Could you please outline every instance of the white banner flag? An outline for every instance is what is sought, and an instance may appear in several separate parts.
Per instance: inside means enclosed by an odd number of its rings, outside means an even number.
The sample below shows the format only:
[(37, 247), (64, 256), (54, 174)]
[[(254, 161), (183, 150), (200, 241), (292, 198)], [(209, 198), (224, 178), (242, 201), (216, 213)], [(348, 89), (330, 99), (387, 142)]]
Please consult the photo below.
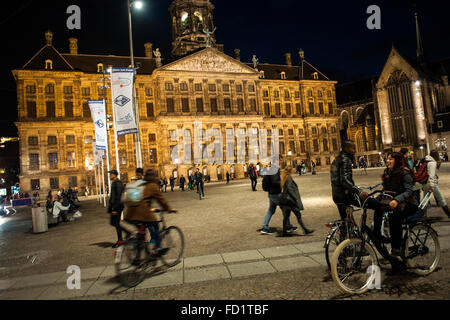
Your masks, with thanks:
[(113, 105), (115, 112), (115, 119), (116, 131), (118, 136), (137, 133), (137, 129), (133, 106), (133, 79), (134, 73), (133, 68), (112, 68), (111, 78), (112, 88), (111, 87)]
[(96, 144), (94, 140), (93, 144), (94, 156), (94, 166), (97, 166), (101, 164), (104, 154), (104, 150), (97, 150), (96, 148)]
[(106, 150), (107, 146), (107, 124), (105, 106), (105, 100), (89, 100), (88, 102), (91, 112), (95, 128), (96, 142), (96, 150)]

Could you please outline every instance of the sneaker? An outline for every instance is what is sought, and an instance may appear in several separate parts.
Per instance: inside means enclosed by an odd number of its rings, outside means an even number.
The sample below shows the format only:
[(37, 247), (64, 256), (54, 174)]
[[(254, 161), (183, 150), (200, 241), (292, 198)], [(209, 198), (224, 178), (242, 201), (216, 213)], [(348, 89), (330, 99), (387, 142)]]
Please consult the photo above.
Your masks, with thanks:
[(293, 226), (285, 232), (290, 233), (294, 232), (298, 230), (298, 227)]
[(162, 256), (166, 254), (168, 252), (169, 248), (160, 248), (156, 249), (156, 252), (158, 256)]
[(312, 234), (315, 230), (308, 229), (306, 230), (305, 231), (305, 235)]
[(276, 233), (268, 228), (262, 228), (260, 232), (263, 234), (273, 234)]

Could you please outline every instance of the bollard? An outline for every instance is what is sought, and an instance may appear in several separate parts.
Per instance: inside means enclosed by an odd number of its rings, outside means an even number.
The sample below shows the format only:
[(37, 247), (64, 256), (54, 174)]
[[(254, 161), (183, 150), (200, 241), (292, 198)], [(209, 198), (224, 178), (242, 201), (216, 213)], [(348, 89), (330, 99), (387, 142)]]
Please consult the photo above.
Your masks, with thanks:
[(46, 211), (44, 207), (33, 207), (32, 210), (33, 231), (33, 233), (40, 233), (47, 232), (48, 230), (48, 220)]

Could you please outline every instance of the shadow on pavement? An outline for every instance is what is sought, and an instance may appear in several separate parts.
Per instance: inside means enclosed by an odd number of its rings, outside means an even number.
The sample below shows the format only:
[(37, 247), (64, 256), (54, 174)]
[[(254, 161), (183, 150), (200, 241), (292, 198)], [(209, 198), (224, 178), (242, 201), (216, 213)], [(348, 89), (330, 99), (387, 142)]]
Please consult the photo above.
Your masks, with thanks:
[(110, 248), (116, 243), (112, 242), (100, 242), (98, 243), (93, 243), (89, 245), (92, 246), (97, 246), (103, 248)]

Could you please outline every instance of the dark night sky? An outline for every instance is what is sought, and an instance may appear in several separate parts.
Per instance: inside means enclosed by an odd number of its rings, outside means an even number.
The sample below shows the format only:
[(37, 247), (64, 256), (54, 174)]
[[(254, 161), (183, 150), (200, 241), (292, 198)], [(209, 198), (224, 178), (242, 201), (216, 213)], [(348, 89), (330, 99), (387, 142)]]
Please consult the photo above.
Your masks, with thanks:
[[(416, 47), (413, 3), (417, 3), (425, 50), (428, 59), (434, 61), (450, 57), (450, 25), (448, 21), (449, 1), (397, 0), (308, 1), (292, 0), (211, 0), (215, 7), (216, 40), (225, 45), (225, 53), (233, 56), (233, 49), (240, 48), (243, 61), (250, 62), (252, 55), (256, 54), (261, 63), (285, 63), (284, 53), (292, 52), (294, 63), (298, 63), (298, 52), (301, 47), (304, 51), (306, 59), (332, 79), (341, 83), (379, 74), (389, 53), (392, 43), (405, 54), (414, 59)], [(0, 135), (15, 135), (13, 122), (16, 118), (16, 89), (11, 70), (22, 67), (33, 55), (45, 45), (44, 31), (51, 29), (54, 34), (53, 44), (61, 52), (69, 52), (68, 37), (78, 37), (79, 53), (129, 55), (126, 0), (61, 0), (57, 1), (41, 0), (19, 0), (15, 1), (2, 1), (0, 8), (0, 27), (2, 31), (2, 62), (0, 66), (0, 90), (3, 114), (0, 121)], [(155, 48), (160, 48), (163, 58), (169, 55), (172, 39), (168, 8), (172, 0), (144, 0), (144, 9), (133, 13), (133, 27), (135, 56), (144, 56), (144, 42), (151, 42)], [(366, 27), (367, 7), (373, 3), (381, 7), (381, 30), (370, 30)], [(81, 30), (67, 30), (66, 21), (69, 16), (66, 12), (67, 6), (76, 4), (81, 7)]]

